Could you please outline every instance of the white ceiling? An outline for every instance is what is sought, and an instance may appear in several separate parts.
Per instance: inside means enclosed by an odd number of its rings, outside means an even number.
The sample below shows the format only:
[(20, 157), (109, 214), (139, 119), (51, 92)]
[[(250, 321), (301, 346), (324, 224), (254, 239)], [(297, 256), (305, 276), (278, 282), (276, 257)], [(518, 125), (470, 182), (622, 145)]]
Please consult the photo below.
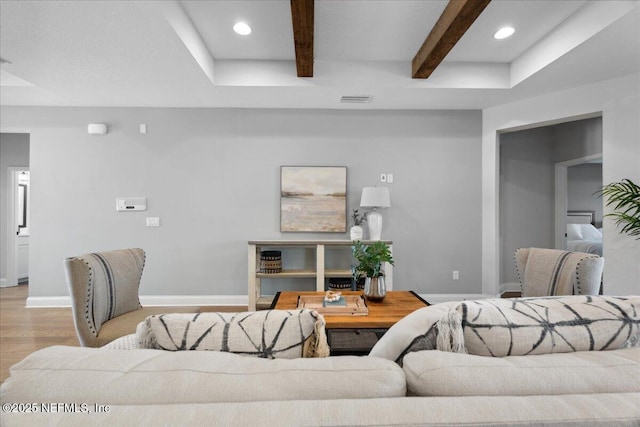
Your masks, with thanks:
[[(1, 66), (0, 105), (307, 108), (466, 109), (483, 108), (526, 97), (640, 71), (640, 1), (493, 0), (428, 80), (411, 79), (411, 60), (446, 6), (446, 1), (410, 0), (315, 0), (314, 78), (296, 78), (290, 0), (224, 1), (17, 1), (1, 0), (0, 5), (0, 56), (12, 62)], [(340, 95), (373, 95), (369, 104), (339, 104)], [(517, 31), (510, 39), (495, 41), (491, 35), (503, 25), (512, 25)], [(231, 26), (240, 19), (254, 27), (249, 37), (236, 36)]]

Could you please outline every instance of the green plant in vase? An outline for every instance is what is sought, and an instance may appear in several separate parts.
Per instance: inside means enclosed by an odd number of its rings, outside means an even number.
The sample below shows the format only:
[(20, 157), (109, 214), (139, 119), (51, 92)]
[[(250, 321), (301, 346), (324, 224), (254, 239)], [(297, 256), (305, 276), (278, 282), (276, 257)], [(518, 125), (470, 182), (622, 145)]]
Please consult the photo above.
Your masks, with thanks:
[(352, 270), (355, 282), (361, 277), (365, 277), (364, 294), (367, 299), (374, 300), (382, 300), (386, 294), (386, 288), (384, 278), (384, 273), (382, 266), (386, 262), (394, 266), (394, 263), (389, 246), (384, 241), (379, 241), (369, 244), (364, 244), (359, 240), (354, 242), (352, 249), (353, 255), (357, 263)]
[(620, 232), (628, 234), (632, 236), (639, 236), (635, 239), (640, 239), (640, 186), (628, 179), (623, 179), (622, 181), (611, 183), (602, 187), (597, 193), (607, 199), (606, 206), (613, 206), (614, 212), (606, 214), (605, 217), (611, 217), (615, 218), (616, 225), (621, 226)]
[(357, 209), (353, 209), (352, 217), (354, 224), (350, 230), (350, 238), (354, 241), (363, 239), (363, 230), (362, 226), (366, 219), (367, 215), (365, 212), (362, 216)]

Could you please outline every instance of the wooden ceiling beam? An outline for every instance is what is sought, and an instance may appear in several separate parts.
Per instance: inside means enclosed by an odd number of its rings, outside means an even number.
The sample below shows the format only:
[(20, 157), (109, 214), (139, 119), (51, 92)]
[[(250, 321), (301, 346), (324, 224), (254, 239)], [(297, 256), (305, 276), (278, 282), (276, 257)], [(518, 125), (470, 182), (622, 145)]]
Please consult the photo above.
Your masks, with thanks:
[(296, 59), (297, 77), (313, 77), (314, 45), (314, 0), (291, 0), (291, 7), (293, 30)]
[(412, 78), (428, 78), (487, 6), (491, 0), (450, 0), (448, 4), (415, 56), (412, 62)]

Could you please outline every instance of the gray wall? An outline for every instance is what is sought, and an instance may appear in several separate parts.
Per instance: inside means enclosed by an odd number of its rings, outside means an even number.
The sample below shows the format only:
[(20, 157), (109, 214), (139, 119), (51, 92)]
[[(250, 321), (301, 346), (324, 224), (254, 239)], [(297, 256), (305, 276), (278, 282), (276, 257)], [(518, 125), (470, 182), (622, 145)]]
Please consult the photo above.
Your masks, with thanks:
[[(348, 209), (358, 206), (362, 186), (377, 184), (380, 172), (394, 173), (395, 182), (390, 185), (392, 207), (384, 211), (385, 224), (382, 237), (394, 240), (394, 289), (413, 289), (420, 293), (481, 293), (481, 111), (382, 111), (72, 108), (2, 107), (2, 128), (19, 127), (31, 130), (32, 217), (30, 296), (62, 296), (68, 294), (62, 266), (63, 257), (94, 251), (125, 247), (143, 247), (148, 254), (141, 290), (142, 295), (247, 295), (247, 241), (253, 239), (348, 238), (348, 234), (288, 234), (279, 232), (279, 174), (281, 165), (344, 165), (348, 167)], [(114, 204), (116, 196), (147, 196), (148, 211), (117, 213)], [(87, 123), (108, 123), (111, 131), (105, 136), (88, 136)], [(161, 228), (148, 228), (144, 226), (147, 215), (161, 217)], [(148, 134), (138, 134), (139, 123), (148, 123)], [(460, 281), (451, 281), (451, 270), (460, 270)]]
[[(518, 279), (513, 258), (514, 251), (521, 247), (554, 247), (554, 196), (555, 192), (554, 173), (555, 163), (595, 154), (602, 153), (602, 117), (597, 117), (549, 126), (501, 134), (500, 139), (500, 253), (500, 284), (517, 283)], [(602, 201), (600, 199), (600, 219), (602, 216)]]
[(554, 183), (553, 144), (550, 128), (546, 127), (524, 131), (502, 134), (500, 138), (500, 235), (502, 254), (500, 282), (518, 282), (513, 255), (519, 247), (553, 247), (554, 202), (553, 197)]
[(579, 120), (555, 125), (550, 127), (552, 131), (552, 137), (554, 144), (554, 162), (561, 162), (603, 152), (603, 142), (602, 117), (589, 118), (591, 119)]
[(603, 204), (602, 198), (593, 194), (603, 186), (602, 173), (602, 164), (598, 163), (587, 163), (579, 165), (573, 166), (567, 168), (568, 205), (568, 210), (580, 211), (584, 210), (595, 211), (595, 223), (598, 228), (602, 227)]
[(22, 167), (29, 166), (29, 135), (16, 133), (0, 133), (0, 278), (6, 279), (6, 257), (8, 240), (7, 237), (7, 217), (8, 213), (7, 198), (7, 181), (8, 177), (7, 172), (8, 167)]

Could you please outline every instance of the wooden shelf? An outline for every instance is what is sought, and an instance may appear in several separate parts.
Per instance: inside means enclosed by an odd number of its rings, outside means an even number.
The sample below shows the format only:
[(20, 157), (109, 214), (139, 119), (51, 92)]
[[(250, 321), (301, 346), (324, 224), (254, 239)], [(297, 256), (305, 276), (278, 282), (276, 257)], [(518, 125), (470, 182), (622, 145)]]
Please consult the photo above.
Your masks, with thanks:
[(259, 273), (261, 272), (256, 273), (256, 277), (263, 278), (316, 278), (317, 274), (316, 270), (283, 270), (279, 273)]
[[(262, 278), (316, 278), (318, 274), (316, 270), (283, 270), (279, 273), (263, 273), (257, 272), (255, 277)], [(351, 270), (327, 269), (324, 273), (325, 278), (347, 278), (352, 276)]]
[[(316, 278), (316, 291), (325, 291), (325, 278), (349, 278), (353, 275), (350, 269), (326, 269), (325, 262), (325, 248), (342, 248), (352, 246), (354, 241), (348, 240), (256, 240), (248, 242), (248, 305), (250, 312), (260, 308), (268, 308), (273, 297), (262, 297), (261, 292), (261, 279)], [(292, 269), (284, 270), (279, 273), (260, 273), (260, 254), (262, 250), (275, 250), (285, 248), (301, 248), (314, 249), (316, 257), (316, 268), (298, 269)], [(392, 290), (392, 266), (386, 262), (385, 267), (386, 285), (388, 290)], [(385, 242), (392, 252), (392, 241), (385, 240)], [(374, 241), (363, 241), (364, 244), (372, 244)]]
[(352, 277), (352, 271), (350, 270), (326, 269), (324, 274), (326, 278), (348, 278)]

